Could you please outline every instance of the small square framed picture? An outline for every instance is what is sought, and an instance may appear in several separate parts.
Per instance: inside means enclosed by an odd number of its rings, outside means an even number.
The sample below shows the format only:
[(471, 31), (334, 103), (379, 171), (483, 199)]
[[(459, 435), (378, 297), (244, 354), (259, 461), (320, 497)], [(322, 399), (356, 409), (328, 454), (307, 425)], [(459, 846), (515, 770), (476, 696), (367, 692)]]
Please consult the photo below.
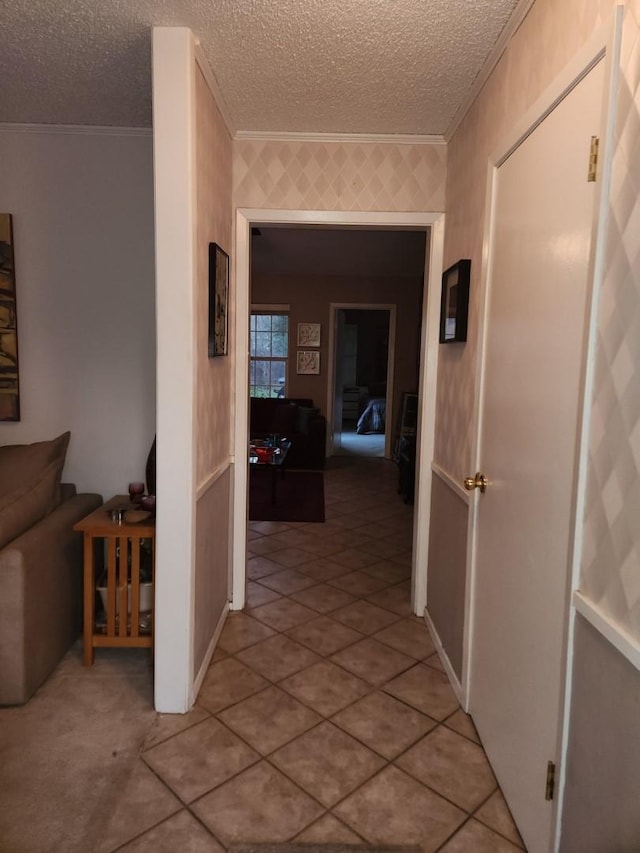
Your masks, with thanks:
[(297, 374), (320, 374), (320, 355), (319, 351), (312, 351), (301, 350), (297, 352)]
[(319, 347), (321, 342), (321, 323), (298, 323), (297, 330), (297, 346), (302, 347)]

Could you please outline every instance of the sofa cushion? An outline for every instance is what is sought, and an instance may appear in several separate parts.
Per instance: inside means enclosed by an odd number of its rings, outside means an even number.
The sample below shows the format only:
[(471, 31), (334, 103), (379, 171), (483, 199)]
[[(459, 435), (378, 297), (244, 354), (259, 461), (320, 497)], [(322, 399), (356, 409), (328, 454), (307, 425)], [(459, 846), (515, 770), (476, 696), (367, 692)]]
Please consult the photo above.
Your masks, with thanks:
[[(35, 483), (50, 464), (55, 462), (58, 467), (58, 483), (62, 473), (71, 432), (66, 432), (52, 440), (29, 444), (0, 446), (0, 498), (17, 490)], [(59, 501), (59, 495), (56, 505)]]
[(320, 414), (319, 408), (315, 407), (299, 406), (297, 410), (297, 418), (295, 427), (295, 431), (304, 435), (309, 435), (309, 426), (312, 420)]
[(295, 404), (284, 404), (276, 407), (273, 415), (271, 432), (290, 437), (294, 430), (296, 424), (298, 408)]
[(60, 502), (60, 475), (61, 471), (59, 460), (53, 459), (40, 473), (37, 477), (0, 497), (0, 549), (15, 539), (55, 509)]

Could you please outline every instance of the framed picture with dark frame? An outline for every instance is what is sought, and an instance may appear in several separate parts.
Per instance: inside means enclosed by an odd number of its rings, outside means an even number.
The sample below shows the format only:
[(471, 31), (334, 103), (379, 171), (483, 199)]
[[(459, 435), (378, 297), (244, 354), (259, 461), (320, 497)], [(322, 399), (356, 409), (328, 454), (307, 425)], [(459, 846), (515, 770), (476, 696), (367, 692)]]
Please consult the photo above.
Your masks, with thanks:
[(470, 273), (471, 259), (462, 259), (443, 272), (442, 279), (440, 325), (439, 343), (445, 343), (466, 342), (467, 336)]
[(215, 243), (209, 243), (209, 316), (208, 339), (208, 354), (209, 358), (228, 355), (228, 307), (229, 285), (229, 257), (220, 246)]

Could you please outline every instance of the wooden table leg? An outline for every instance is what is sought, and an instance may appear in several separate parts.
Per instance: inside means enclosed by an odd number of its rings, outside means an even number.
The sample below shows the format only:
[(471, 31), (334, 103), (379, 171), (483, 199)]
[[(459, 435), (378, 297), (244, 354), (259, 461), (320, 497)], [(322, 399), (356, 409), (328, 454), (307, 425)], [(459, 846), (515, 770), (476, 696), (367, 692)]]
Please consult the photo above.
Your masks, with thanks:
[(83, 662), (86, 667), (94, 664), (94, 649), (93, 645), (95, 597), (93, 539), (90, 534), (84, 533), (84, 585), (83, 589), (84, 603), (83, 612), (84, 616), (83, 629)]

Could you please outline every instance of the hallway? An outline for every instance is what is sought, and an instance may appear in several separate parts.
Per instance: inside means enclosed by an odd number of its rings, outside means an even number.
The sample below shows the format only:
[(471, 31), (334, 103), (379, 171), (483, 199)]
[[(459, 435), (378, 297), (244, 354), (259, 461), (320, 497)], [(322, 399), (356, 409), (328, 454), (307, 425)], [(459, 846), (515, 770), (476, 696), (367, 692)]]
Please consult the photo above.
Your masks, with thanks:
[(83, 667), (80, 640), (27, 705), (0, 709), (0, 846), (9, 853), (48, 853), (52, 848), (70, 853), (176, 853), (219, 853), (233, 844), (254, 841), (419, 845), (425, 853), (510, 853), (523, 849), (469, 718), (461, 711), (444, 675), (423, 621), (410, 614), (409, 588), (412, 511), (396, 493), (397, 469), (391, 461), (334, 458), (325, 474), (326, 524), (251, 523), (247, 610), (230, 615), (195, 706), (187, 715), (156, 714), (152, 709), (152, 666), (145, 649), (102, 649), (91, 668)]
[[(418, 844), (427, 853), (505, 853), (519, 849), (519, 839), (469, 718), (462, 712), (445, 676), (423, 621), (411, 615), (409, 604), (412, 508), (405, 506), (395, 491), (397, 468), (386, 460), (335, 459), (325, 476), (327, 523), (319, 524), (250, 523), (248, 605), (244, 613), (231, 614), (200, 693), (194, 725), (145, 751), (142, 758), (225, 848), (238, 843), (294, 840), (307, 843)], [(177, 818), (172, 818), (124, 849), (132, 851), (172, 849), (164, 833)]]

